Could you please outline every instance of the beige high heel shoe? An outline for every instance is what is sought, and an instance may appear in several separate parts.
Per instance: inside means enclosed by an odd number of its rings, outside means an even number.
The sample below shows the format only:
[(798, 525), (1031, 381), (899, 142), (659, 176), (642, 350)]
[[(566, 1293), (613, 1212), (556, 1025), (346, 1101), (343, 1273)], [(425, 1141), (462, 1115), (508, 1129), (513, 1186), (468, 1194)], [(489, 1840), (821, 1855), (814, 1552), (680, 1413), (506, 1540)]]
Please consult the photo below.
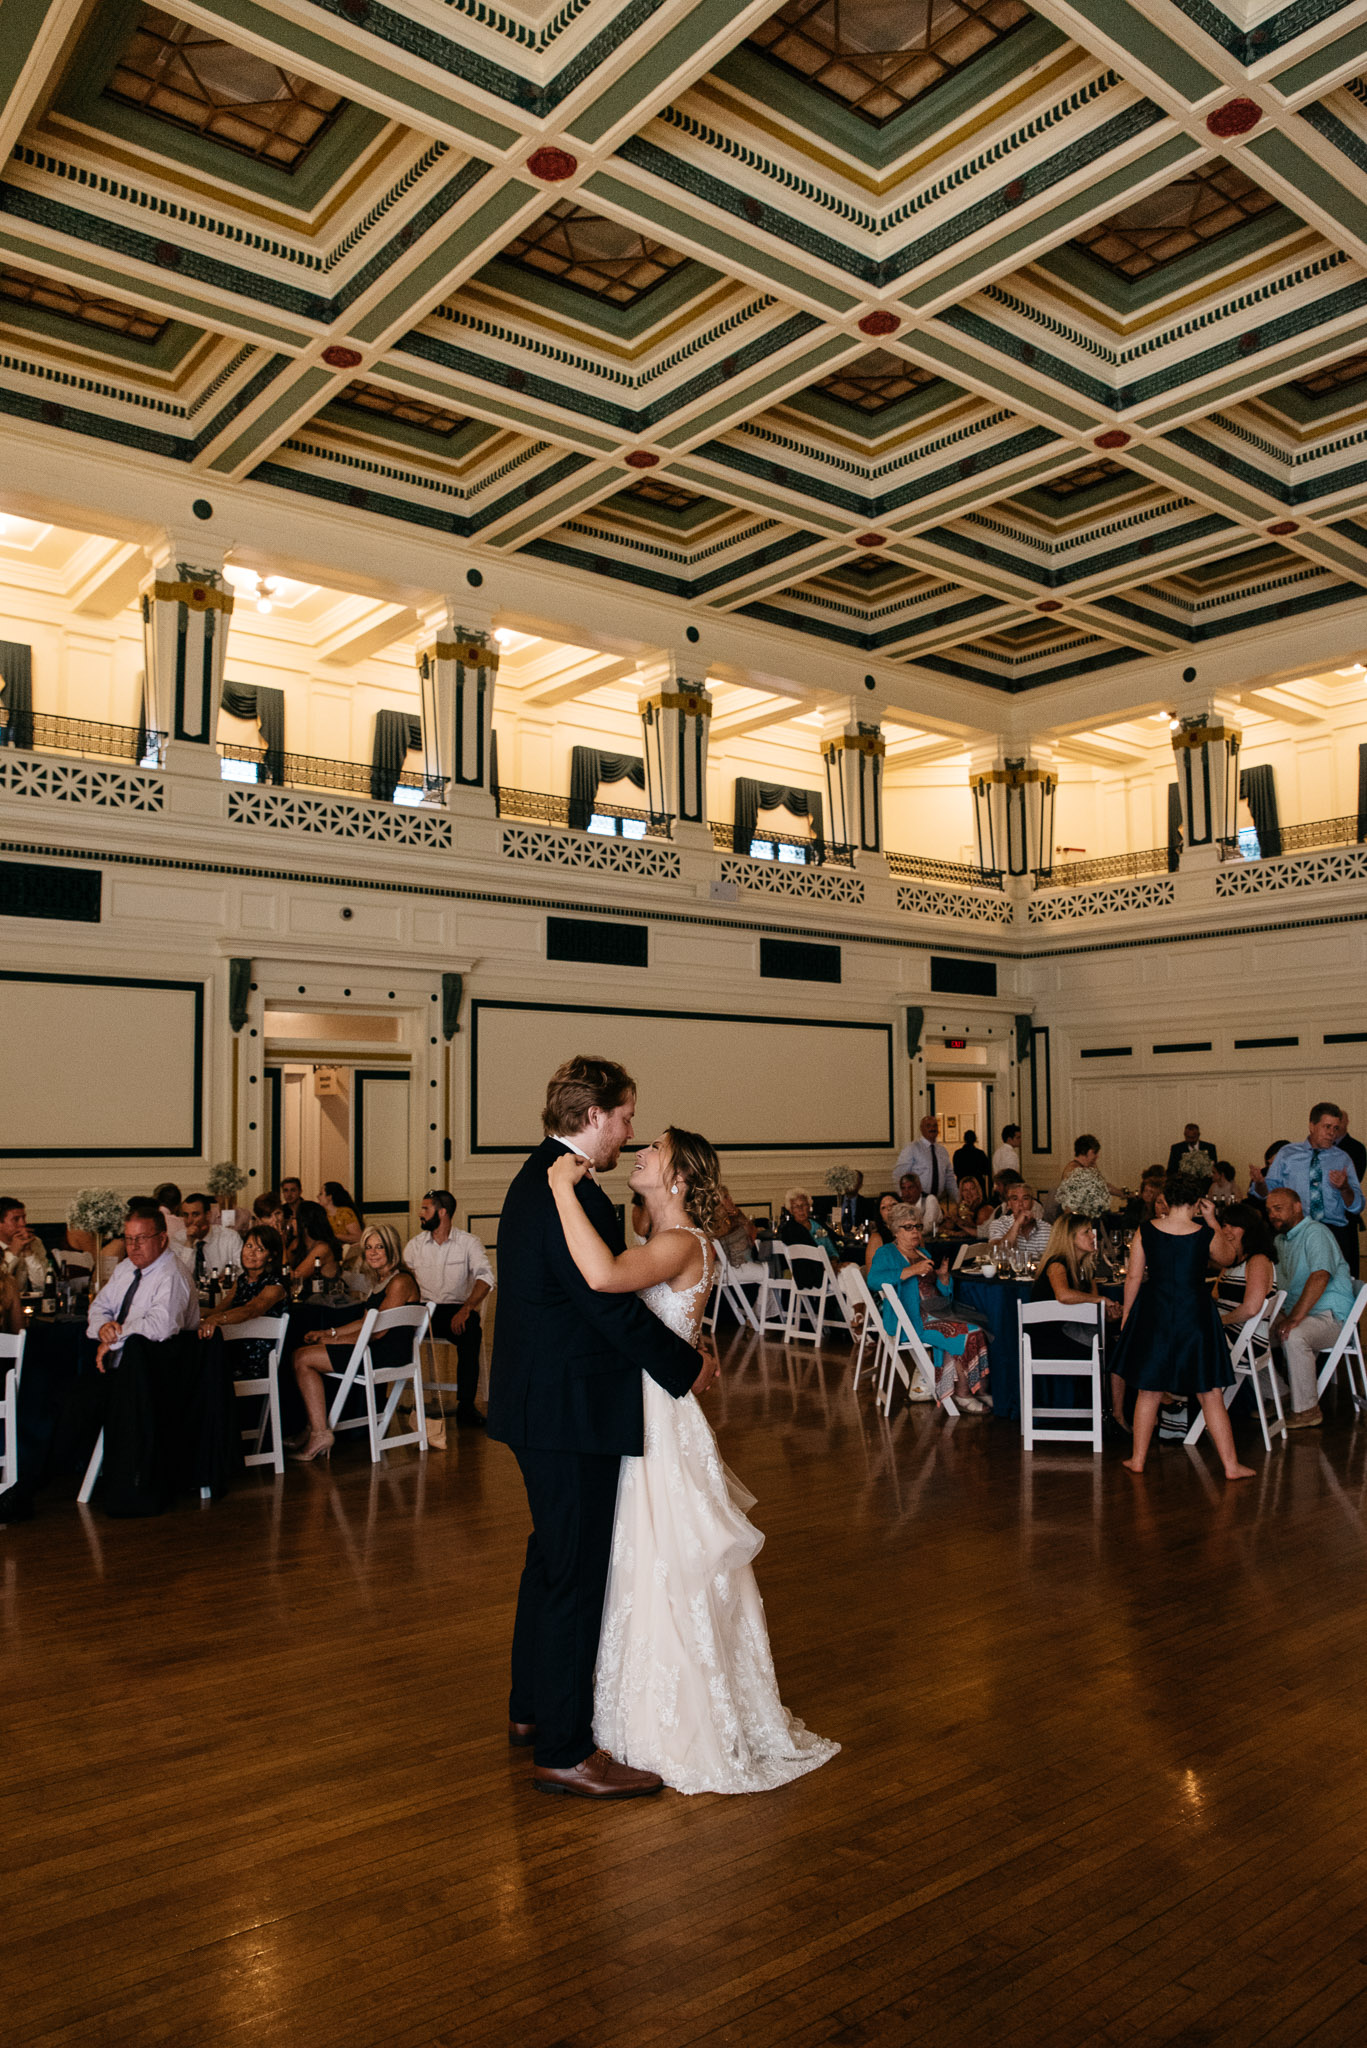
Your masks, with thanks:
[(305, 1448), (291, 1453), (291, 1461), (301, 1463), (328, 1462), (335, 1438), (330, 1430), (315, 1441), (311, 1440)]

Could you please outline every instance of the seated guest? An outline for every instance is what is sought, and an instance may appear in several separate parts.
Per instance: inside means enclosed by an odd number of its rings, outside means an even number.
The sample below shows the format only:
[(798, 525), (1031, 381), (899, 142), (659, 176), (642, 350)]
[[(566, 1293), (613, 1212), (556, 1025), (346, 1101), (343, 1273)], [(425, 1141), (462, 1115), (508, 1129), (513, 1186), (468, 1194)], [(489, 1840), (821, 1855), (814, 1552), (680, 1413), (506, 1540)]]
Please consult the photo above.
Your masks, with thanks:
[(975, 1176), (966, 1175), (959, 1180), (959, 1195), (957, 1201), (946, 1198), (938, 1233), (942, 1237), (975, 1240), (986, 1236), (988, 1222), (995, 1212), (993, 1206), (985, 1200), (981, 1185)]
[(162, 1210), (168, 1237), (171, 1243), (178, 1246), (185, 1241), (185, 1228), (180, 1212), (182, 1204), (181, 1190), (175, 1183), (165, 1182), (154, 1189), (152, 1198)]
[(925, 1193), (919, 1176), (913, 1172), (902, 1174), (899, 1184), (899, 1204), (912, 1208), (919, 1223), (927, 1236), (938, 1235), (943, 1214), (940, 1202), (935, 1195)]
[[(404, 1263), (397, 1230), (387, 1224), (366, 1227), (361, 1240), (362, 1261), (372, 1284), (361, 1315), (343, 1325), (317, 1333), (315, 1340), (295, 1350), (292, 1363), (309, 1418), (309, 1432), (302, 1446), (293, 1451), (296, 1463), (327, 1460), (335, 1437), (327, 1425), (326, 1392), (322, 1376), (329, 1371), (344, 1372), (363, 1325), (364, 1312), (374, 1307), (382, 1312), (419, 1303), (421, 1296), (417, 1280)], [(382, 1333), (371, 1345), (371, 1359), (378, 1369), (400, 1362), (412, 1353), (411, 1331), (401, 1328)], [(302, 1204), (301, 1213), (317, 1205)]]
[(862, 1195), (864, 1176), (862, 1170), (854, 1170), (852, 1187), (840, 1196), (831, 1216), (832, 1224), (846, 1235), (851, 1235), (864, 1224), (871, 1221), (877, 1204)]
[(1287, 1419), (1288, 1428), (1315, 1427), (1323, 1421), (1317, 1393), (1316, 1355), (1335, 1343), (1355, 1300), (1356, 1290), (1341, 1250), (1327, 1224), (1305, 1215), (1299, 1195), (1289, 1186), (1268, 1189), (1266, 1216), (1277, 1234), (1276, 1280), (1287, 1298), (1272, 1331), (1273, 1342), (1283, 1348), (1290, 1385), (1293, 1412)]
[(48, 1262), (45, 1247), (27, 1224), (25, 1203), (17, 1197), (0, 1197), (0, 1272), (17, 1283), (20, 1292), (41, 1293), (45, 1284)]
[(296, 1219), (298, 1209), (302, 1201), (302, 1183), (297, 1177), (283, 1176), (280, 1183), (280, 1199), (288, 1220), (292, 1225)]
[(1235, 1202), (1239, 1199), (1233, 1164), (1227, 1161), (1217, 1161), (1209, 1192), (1212, 1200), (1218, 1204)]
[[(0, 1333), (19, 1336), (24, 1328), (24, 1319), (21, 1293), (19, 1283), (8, 1273), (0, 1271)], [(0, 1387), (2, 1387), (8, 1363), (0, 1365)]]
[(190, 1277), (169, 1244), (162, 1207), (155, 1199), (136, 1198), (128, 1204), (124, 1233), (125, 1256), (90, 1305), (86, 1333), (98, 1343), (95, 1363), (101, 1372), (117, 1361), (125, 1339), (137, 1333), (153, 1341), (164, 1341), (179, 1332), (196, 1328), (199, 1318), (198, 1300)]
[(1199, 1124), (1187, 1123), (1184, 1127), (1182, 1138), (1171, 1145), (1165, 1172), (1165, 1178), (1178, 1172), (1182, 1159), (1188, 1151), (1196, 1150), (1208, 1155), (1212, 1171), (1216, 1162), (1216, 1147), (1208, 1141), (1201, 1140)]
[[(933, 1265), (923, 1249), (923, 1231), (907, 1204), (894, 1205), (889, 1220), (894, 1232), (894, 1243), (879, 1248), (868, 1273), (869, 1288), (881, 1305), (885, 1330), (894, 1335), (897, 1326), (892, 1311), (880, 1292), (885, 1283), (893, 1287), (935, 1364), (938, 1398), (950, 1393), (967, 1413), (981, 1412), (987, 1399), (988, 1377), (987, 1340), (981, 1329), (939, 1314), (931, 1324), (925, 1312), (922, 1282), (929, 1280), (932, 1291), (946, 1297), (952, 1292), (945, 1267), (937, 1281)], [(911, 1399), (920, 1397), (914, 1388)]]
[(362, 1222), (352, 1197), (340, 1182), (328, 1181), (323, 1184), (319, 1200), (326, 1211), (335, 1237), (344, 1245), (361, 1244)]
[(453, 1345), (456, 1353), (457, 1424), (482, 1427), (485, 1418), (476, 1405), (482, 1341), (481, 1305), (493, 1291), (494, 1277), (485, 1246), (475, 1235), (455, 1229), (456, 1200), (450, 1191), (442, 1189), (424, 1195), (420, 1205), (421, 1232), (403, 1247), (402, 1262), (418, 1282), (422, 1299), (436, 1305), (430, 1328), (430, 1342)]
[(893, 1192), (887, 1192), (878, 1197), (877, 1212), (870, 1225), (870, 1232), (864, 1262), (864, 1271), (867, 1276), (877, 1252), (884, 1246), (895, 1244), (895, 1232), (890, 1221), (891, 1210), (899, 1204), (900, 1196)]
[(174, 1248), (197, 1285), (210, 1274), (240, 1265), (243, 1241), (239, 1234), (220, 1223), (211, 1222), (211, 1199), (207, 1194), (197, 1193), (185, 1197), (181, 1208), (186, 1241)]
[[(1102, 1296), (1094, 1280), (1097, 1243), (1095, 1224), (1088, 1218), (1062, 1215), (1054, 1222), (1047, 1239), (1040, 1268), (1031, 1291), (1031, 1302), (1103, 1305), (1106, 1321), (1119, 1321), (1122, 1304)], [(1056, 1325), (1047, 1330), (1047, 1348), (1062, 1358), (1086, 1358), (1090, 1353), (1095, 1324), (1080, 1322)], [(1123, 1426), (1125, 1384), (1122, 1375), (1111, 1373), (1112, 1418)]]
[[(215, 1329), (282, 1313), (288, 1306), (288, 1288), (284, 1268), (283, 1246), (279, 1233), (269, 1224), (253, 1223), (241, 1241), (240, 1263), (242, 1268), (229, 1302), (200, 1317), (199, 1336), (207, 1339)], [(234, 1346), (233, 1361), (238, 1377), (254, 1377), (265, 1371), (272, 1346), (269, 1339), (249, 1339), (240, 1349)]]
[(1051, 1234), (1049, 1227), (1038, 1215), (1033, 1189), (1021, 1179), (1009, 1186), (1004, 1213), (992, 1218), (987, 1227), (988, 1242), (997, 1248), (1022, 1248), (1033, 1261), (1045, 1257)]
[(726, 1186), (719, 1186), (717, 1212), (718, 1234), (717, 1239), (733, 1268), (751, 1262), (758, 1235), (758, 1227), (753, 1220), (738, 1209)]
[(315, 1272), (325, 1280), (336, 1280), (341, 1272), (343, 1249), (332, 1231), (326, 1210), (317, 1203), (300, 1202), (296, 1219), (297, 1241), (292, 1272), (294, 1279), (303, 1280), (314, 1277)]
[[(807, 1191), (793, 1187), (785, 1193), (783, 1205), (788, 1217), (779, 1225), (778, 1238), (789, 1246), (814, 1245), (824, 1249), (833, 1265), (840, 1264), (843, 1256), (828, 1232), (812, 1218), (811, 1199)], [(799, 1261), (793, 1266), (794, 1276), (799, 1287), (820, 1286), (820, 1268), (811, 1261)]]
[(1020, 1125), (1012, 1123), (1003, 1127), (1001, 1143), (997, 1146), (992, 1159), (992, 1172), (996, 1173), (1004, 1168), (1020, 1173)]
[(1351, 1275), (1358, 1265), (1358, 1219), (1364, 1208), (1363, 1192), (1352, 1160), (1339, 1144), (1343, 1113), (1335, 1103), (1321, 1102), (1311, 1107), (1307, 1140), (1282, 1145), (1265, 1173), (1257, 1177), (1257, 1191), (1267, 1195), (1276, 1188), (1290, 1188), (1298, 1195), (1306, 1219), (1325, 1223), (1338, 1245)]
[(1260, 1313), (1276, 1286), (1275, 1267), (1276, 1246), (1263, 1208), (1255, 1203), (1229, 1204), (1221, 1218), (1222, 1227), (1235, 1246), (1235, 1262), (1223, 1272), (1218, 1292), (1222, 1298), (1221, 1316), (1226, 1328), (1236, 1333), (1253, 1315)]
[(271, 1223), (275, 1212), (282, 1207), (281, 1198), (278, 1190), (271, 1190), (255, 1198), (252, 1211), (255, 1222)]
[(952, 1163), (955, 1177), (959, 1184), (959, 1193), (962, 1200), (962, 1183), (966, 1175), (984, 1184), (990, 1174), (991, 1163), (987, 1155), (978, 1144), (976, 1133), (971, 1129), (965, 1131), (963, 1144), (954, 1153)]
[(1165, 1169), (1158, 1163), (1143, 1168), (1138, 1196), (1142, 1212), (1133, 1219), (1135, 1228), (1144, 1221), (1153, 1221), (1166, 1214), (1167, 1205), (1164, 1190), (1167, 1174)]

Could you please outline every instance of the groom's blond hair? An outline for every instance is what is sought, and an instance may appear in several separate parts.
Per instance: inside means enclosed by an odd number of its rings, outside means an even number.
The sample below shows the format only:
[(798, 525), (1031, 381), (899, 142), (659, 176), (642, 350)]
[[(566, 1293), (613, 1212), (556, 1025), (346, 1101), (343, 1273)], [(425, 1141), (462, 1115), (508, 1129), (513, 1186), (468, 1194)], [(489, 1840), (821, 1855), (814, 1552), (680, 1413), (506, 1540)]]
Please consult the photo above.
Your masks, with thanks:
[(564, 1062), (550, 1078), (542, 1118), (544, 1130), (548, 1136), (571, 1136), (583, 1130), (592, 1107), (609, 1113), (636, 1092), (634, 1079), (620, 1064), (600, 1056), (576, 1055)]

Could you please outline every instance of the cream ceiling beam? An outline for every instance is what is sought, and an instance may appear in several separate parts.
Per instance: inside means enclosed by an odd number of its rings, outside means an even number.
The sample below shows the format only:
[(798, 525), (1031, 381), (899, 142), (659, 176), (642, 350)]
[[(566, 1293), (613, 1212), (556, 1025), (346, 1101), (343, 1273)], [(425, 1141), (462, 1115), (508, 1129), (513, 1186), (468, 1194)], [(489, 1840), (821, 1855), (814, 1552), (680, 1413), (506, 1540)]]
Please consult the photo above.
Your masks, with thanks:
[(1152, 756), (1140, 748), (1124, 744), (1096, 733), (1087, 735), (1072, 735), (1055, 739), (1052, 744), (1055, 755), (1060, 761), (1120, 770), (1149, 770), (1154, 764)]
[(412, 606), (368, 603), (357, 617), (327, 633), (315, 643), (314, 653), (321, 662), (337, 666), (356, 666), (416, 633), (419, 627), (418, 613)]
[(598, 689), (627, 681), (635, 676), (636, 657), (618, 657), (607, 653), (593, 652), (539, 681), (524, 685), (518, 690), (518, 709), (548, 709), (583, 697)]
[(49, 79), (61, 69), (67, 49), (86, 19), (95, 12), (96, 0), (5, 0), (0, 38), (0, 164), (8, 162), (20, 136), (49, 91)]
[(72, 575), (65, 592), (73, 610), (80, 615), (109, 619), (116, 617), (135, 601), (140, 587), (148, 573), (148, 557), (144, 548), (136, 543), (105, 540), (97, 537), (80, 548), (71, 565)]
[(568, 139), (605, 154), (698, 80), (773, 11), (772, 0), (749, 0), (749, 5), (737, 5), (734, 0), (679, 0), (649, 15), (638, 32), (586, 78), (584, 86), (557, 108), (554, 118)]
[(746, 737), (772, 726), (788, 722), (815, 707), (805, 698), (793, 696), (729, 714), (723, 712), (715, 714), (710, 723), (709, 744), (713, 746)]
[(1295, 727), (1318, 727), (1324, 723), (1324, 712), (1305, 705), (1274, 688), (1245, 690), (1238, 693), (1238, 702), (1245, 707), (1259, 711), (1270, 718)]

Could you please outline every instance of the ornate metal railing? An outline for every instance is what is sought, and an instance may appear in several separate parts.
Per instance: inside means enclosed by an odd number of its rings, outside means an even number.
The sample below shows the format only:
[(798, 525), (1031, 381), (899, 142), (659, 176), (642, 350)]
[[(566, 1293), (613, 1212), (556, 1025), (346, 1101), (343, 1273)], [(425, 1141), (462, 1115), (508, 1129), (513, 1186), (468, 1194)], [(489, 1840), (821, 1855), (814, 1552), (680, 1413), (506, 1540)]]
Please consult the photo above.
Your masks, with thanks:
[[(287, 787), (330, 790), (371, 797), (371, 764), (285, 752), (282, 756), (282, 783)], [(270, 779), (265, 775), (266, 749), (221, 742), (218, 751), (223, 759), (256, 764), (258, 782)], [(409, 770), (398, 775), (398, 785), (407, 788), (423, 788), (423, 777)]]
[[(41, 712), (24, 715), (32, 728), (25, 745), (46, 751), (71, 753), (83, 756), (138, 761), (139, 728), (67, 717)], [(7, 744), (16, 745), (12, 727), (6, 728)]]
[(1169, 872), (1169, 854), (1166, 846), (1057, 865), (1048, 874), (1037, 877), (1037, 888), (1065, 888), (1093, 882), (1130, 878)]
[(1282, 825), (1280, 832), (1283, 853), (1326, 846), (1357, 844), (1359, 839), (1358, 820), (1354, 813), (1346, 816), (1292, 825)]
[[(497, 795), (499, 816), (506, 819), (542, 823), (562, 829), (570, 828), (570, 799), (566, 796), (500, 786)], [(644, 829), (640, 836), (655, 839), (672, 838), (673, 819), (669, 816), (631, 807), (602, 803), (594, 806), (594, 816), (641, 823)]]
[(942, 861), (926, 857), (890, 852), (886, 856), (889, 872), (896, 876), (931, 880), (963, 885), (1003, 889), (1003, 877), (1000, 871), (983, 870), (976, 865)]
[[(802, 852), (807, 864), (854, 866), (855, 849), (851, 846), (838, 842), (778, 832), (765, 827), (756, 827), (751, 840), (773, 845), (795, 848)], [(728, 821), (714, 820), (708, 824), (715, 848), (726, 853), (734, 852), (734, 825)], [(748, 847), (744, 851), (748, 858), (751, 852)]]

